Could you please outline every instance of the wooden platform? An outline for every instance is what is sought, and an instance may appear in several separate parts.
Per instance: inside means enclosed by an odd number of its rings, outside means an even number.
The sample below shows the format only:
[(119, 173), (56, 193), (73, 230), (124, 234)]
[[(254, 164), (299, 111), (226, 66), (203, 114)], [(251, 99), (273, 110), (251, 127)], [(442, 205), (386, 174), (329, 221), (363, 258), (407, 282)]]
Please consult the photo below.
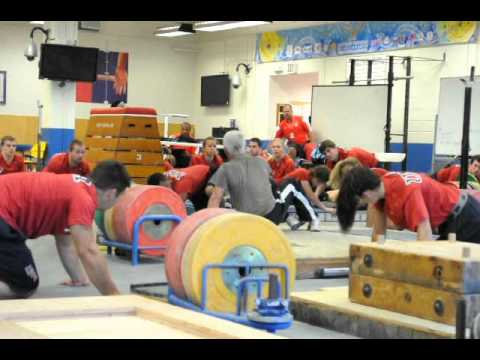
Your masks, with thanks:
[(316, 270), (320, 268), (341, 267), (349, 267), (350, 262), (349, 255), (350, 244), (360, 242), (360, 243), (371, 242), (370, 237), (323, 231), (319, 232), (311, 232), (306, 230), (294, 231), (284, 230), (290, 242), (296, 257), (297, 274), (296, 279), (312, 279)]
[(114, 296), (20, 300), (2, 300), (0, 308), (0, 339), (60, 339), (64, 338), (75, 339), (83, 338), (94, 339), (146, 338), (155, 339), (241, 339), (245, 338), (254, 339), (277, 339), (282, 338), (259, 330), (178, 307), (162, 302), (156, 301), (136, 295)]
[(365, 338), (398, 339), (451, 338), (455, 338), (455, 327), (389, 311), (353, 303), (348, 300), (348, 287), (337, 287), (333, 288), (326, 288), (316, 291), (291, 293), (291, 310), (296, 320)]

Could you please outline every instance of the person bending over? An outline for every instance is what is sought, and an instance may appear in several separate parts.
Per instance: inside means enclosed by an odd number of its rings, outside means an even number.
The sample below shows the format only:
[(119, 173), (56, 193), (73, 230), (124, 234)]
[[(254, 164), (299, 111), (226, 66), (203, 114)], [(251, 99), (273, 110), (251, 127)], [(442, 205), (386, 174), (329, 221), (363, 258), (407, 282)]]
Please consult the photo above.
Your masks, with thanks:
[(14, 137), (10, 136), (4, 136), (0, 141), (0, 175), (12, 173), (23, 172), (26, 170), (23, 157), (16, 153), (16, 141)]
[(294, 186), (296, 190), (301, 192), (309, 199), (310, 203), (327, 212), (333, 214), (337, 211), (333, 208), (326, 207), (320, 200), (320, 196), (327, 188), (327, 183), (328, 185), (330, 171), (326, 166), (321, 165), (308, 169), (298, 168), (286, 175), (285, 179), (281, 183), (279, 187), (279, 192), (281, 192), (290, 184)]
[(277, 185), (282, 181), (287, 174), (295, 170), (295, 162), (286, 154), (285, 150), (285, 146), (282, 140), (277, 138), (272, 141), (271, 146), (273, 154), (272, 158), (268, 162), (272, 171), (272, 175), (273, 179)]
[(74, 174), (30, 173), (13, 174), (0, 178), (0, 186), (2, 193), (0, 200), (0, 298), (25, 298), (31, 296), (36, 290), (39, 284), (39, 276), (31, 253), (26, 244), (26, 239), (35, 239), (41, 236), (63, 234), (65, 229), (69, 229), (72, 238), (61, 238), (63, 242), (56, 246), (62, 263), (72, 282), (86, 282), (88, 277), (102, 295), (115, 295), (119, 292), (110, 274), (106, 260), (97, 246), (94, 231), (92, 226), (96, 209), (106, 210), (112, 207), (119, 197), (130, 184), (130, 178), (124, 166), (120, 162), (110, 160), (99, 163), (89, 178)]
[[(431, 176), (439, 182), (445, 183), (450, 182), (455, 182), (458, 187), (460, 179), (461, 171), (461, 166), (457, 164), (452, 164), (443, 168), (436, 173)], [(474, 155), (470, 160), (469, 164), (467, 177), (467, 181), (470, 186), (475, 189), (480, 189), (480, 155)]]
[[(233, 130), (224, 135), (224, 148), (229, 160), (219, 168), (216, 173), (209, 181), (214, 187), (208, 203), (208, 208), (216, 208), (220, 206), (225, 192), (229, 193), (232, 207), (238, 211), (245, 212), (262, 216), (277, 224), (284, 222), (287, 218), (289, 205), (294, 205), (298, 214), (305, 213), (309, 222), (319, 221), (308, 201), (293, 201), (299, 198), (299, 192), (293, 186), (276, 200), (273, 194), (269, 178), (270, 170), (266, 162), (258, 157), (249, 156), (245, 154), (245, 147), (244, 138), (241, 132)], [(294, 230), (298, 228), (301, 222), (297, 220), (287, 223)]]
[(417, 240), (433, 240), (433, 232), (440, 234), (439, 239), (447, 239), (450, 233), (456, 233), (457, 240), (480, 243), (480, 191), (466, 191), (442, 184), (432, 179), (428, 175), (409, 172), (388, 172), (382, 177), (378, 176), (373, 170), (363, 167), (356, 167), (347, 173), (342, 181), (337, 202), (337, 213), (340, 225), (343, 231), (348, 231), (353, 223), (356, 209), (359, 203), (365, 203), (374, 204), (374, 222), (372, 234), (372, 240), (377, 241), (380, 236), (385, 236), (387, 217), (400, 229), (408, 229), (417, 233)]
[[(332, 201), (336, 201), (342, 180), (349, 171), (355, 167), (363, 166), (361, 162), (357, 158), (353, 157), (349, 157), (345, 159), (338, 162), (330, 173), (329, 181), (328, 184), (331, 189), (328, 193), (328, 198)], [(371, 168), (377, 175), (382, 176), (388, 172), (388, 171), (382, 168)]]
[(332, 170), (338, 161), (344, 160), (348, 157), (356, 157), (365, 167), (373, 168), (378, 166), (378, 161), (375, 156), (375, 154), (368, 151), (364, 149), (358, 147), (354, 147), (349, 150), (345, 150), (344, 148), (338, 147), (336, 145), (332, 140), (324, 140), (320, 146), (320, 151), (325, 154), (327, 161), (326, 165)]
[(87, 176), (91, 173), (90, 167), (84, 159), (86, 151), (85, 146), (82, 141), (75, 139), (70, 143), (69, 152), (55, 154), (50, 160), (47, 165), (42, 171), (49, 172), (60, 174), (77, 174), (83, 176)]
[[(147, 185), (159, 185), (169, 187), (179, 195), (183, 201), (190, 200), (196, 211), (207, 207), (208, 203), (208, 197), (205, 192), (207, 182), (210, 177), (210, 167), (206, 165), (195, 165), (187, 168), (175, 169), (170, 170), (163, 173), (155, 173), (149, 176), (147, 180)], [(188, 203), (190, 212), (192, 209)]]

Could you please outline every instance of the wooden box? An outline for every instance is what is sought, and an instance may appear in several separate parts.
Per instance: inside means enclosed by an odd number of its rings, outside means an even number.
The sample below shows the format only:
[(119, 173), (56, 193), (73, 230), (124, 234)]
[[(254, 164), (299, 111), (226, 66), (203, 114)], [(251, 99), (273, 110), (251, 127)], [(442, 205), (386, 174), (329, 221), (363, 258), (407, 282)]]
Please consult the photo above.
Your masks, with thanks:
[(124, 137), (159, 138), (159, 131), (156, 116), (148, 115), (111, 114), (100, 114), (96, 115), (92, 114), (88, 124), (87, 132), (87, 136), (101, 136)]
[(152, 152), (162, 152), (162, 148), (160, 140), (156, 139), (145, 139), (123, 138), (101, 137), (87, 137), (85, 140), (85, 144), (88, 149), (96, 149), (111, 150), (115, 151), (120, 150), (132, 150)]
[(383, 243), (352, 244), (350, 248), (351, 271), (349, 289), (349, 298), (353, 302), (398, 312), (451, 325), (455, 324), (457, 300), (465, 299), (467, 306), (467, 324), (471, 324), (476, 313), (480, 312), (480, 245), (462, 242), (434, 241), (400, 241), (390, 240)]
[(162, 166), (155, 166), (135, 165), (126, 165), (127, 172), (129, 173), (130, 177), (135, 178), (146, 178), (153, 174), (158, 172), (163, 173), (166, 169)]
[(163, 155), (160, 153), (145, 152), (133, 150), (134, 151), (117, 151), (115, 154), (115, 158), (119, 161), (124, 164), (152, 165), (157, 166), (162, 165), (164, 161), (163, 159)]
[(87, 149), (85, 156), (85, 160), (91, 163), (96, 163), (107, 160), (115, 160), (116, 153), (115, 151), (111, 151), (95, 149), (89, 149), (88, 151)]
[(93, 149), (89, 149), (86, 154), (86, 160), (88, 161), (97, 163), (106, 160), (117, 160), (126, 165), (130, 164), (145, 165), (150, 166), (148, 165), (161, 166), (164, 162), (162, 153), (143, 152), (133, 150), (131, 151), (116, 151)]

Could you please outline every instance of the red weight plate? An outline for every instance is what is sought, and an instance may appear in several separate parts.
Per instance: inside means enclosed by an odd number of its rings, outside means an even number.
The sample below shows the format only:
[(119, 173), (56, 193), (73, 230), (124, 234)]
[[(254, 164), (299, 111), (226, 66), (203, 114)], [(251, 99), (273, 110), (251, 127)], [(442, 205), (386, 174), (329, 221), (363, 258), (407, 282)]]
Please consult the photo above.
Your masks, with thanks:
[(180, 223), (174, 230), (171, 237), (171, 241), (165, 258), (165, 269), (169, 285), (174, 291), (176, 295), (182, 298), (186, 298), (186, 293), (182, 281), (181, 271), (182, 257), (185, 248), (191, 236), (198, 227), (210, 219), (223, 214), (235, 212), (233, 210), (218, 208), (210, 208), (201, 210), (189, 216)]
[[(120, 198), (115, 206), (113, 214), (113, 222), (115, 231), (118, 241), (129, 243), (133, 242), (133, 235), (134, 225), (138, 218), (144, 215), (156, 214), (175, 215), (185, 218), (187, 215), (184, 203), (178, 194), (166, 187), (146, 185), (138, 185), (127, 190)], [(173, 230), (178, 224), (171, 221), (154, 222), (148, 221), (141, 226), (139, 234), (139, 245), (144, 246), (150, 246), (161, 245), (168, 246), (172, 237)], [(142, 250), (143, 253), (156, 256), (158, 255), (165, 256), (166, 251), (162, 249), (153, 249), (149, 250)]]

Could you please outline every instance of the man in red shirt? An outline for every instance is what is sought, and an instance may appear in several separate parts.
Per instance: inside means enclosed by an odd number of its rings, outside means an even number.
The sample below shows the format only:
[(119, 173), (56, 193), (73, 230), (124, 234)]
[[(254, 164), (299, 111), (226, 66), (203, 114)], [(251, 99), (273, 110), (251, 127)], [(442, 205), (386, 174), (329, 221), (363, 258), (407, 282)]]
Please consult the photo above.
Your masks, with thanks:
[(11, 173), (22, 172), (26, 171), (23, 156), (16, 154), (16, 141), (14, 137), (10, 136), (4, 136), (0, 142), (1, 151), (0, 156), (0, 175)]
[(123, 192), (130, 184), (130, 178), (124, 166), (116, 161), (105, 161), (98, 164), (89, 179), (75, 174), (26, 173), (14, 174), (0, 178), (0, 186), (2, 193), (0, 200), (0, 298), (15, 298), (28, 297), (34, 293), (39, 283), (39, 277), (30, 251), (26, 245), (27, 238), (34, 239), (44, 235), (62, 234), (67, 227), (70, 231), (72, 241), (56, 246), (63, 265), (73, 282), (85, 282), (83, 267), (91, 281), (102, 295), (115, 295), (119, 292), (112, 279), (105, 259), (98, 248), (92, 226), (96, 209), (105, 210), (112, 207)]
[(157, 185), (169, 187), (178, 194), (184, 201), (189, 200), (193, 203), (196, 211), (207, 207), (208, 202), (208, 198), (205, 192), (205, 188), (210, 177), (210, 167), (206, 165), (195, 165), (190, 167), (170, 170), (163, 173), (155, 173), (149, 176), (147, 180), (147, 185)]
[[(438, 171), (434, 177), (436, 180), (443, 183), (451, 181), (455, 182), (459, 181), (461, 172), (461, 166), (456, 164), (454, 165), (448, 166)], [(469, 167), (468, 168), (468, 181), (480, 182), (480, 155), (476, 155), (471, 158)]]
[(310, 129), (309, 125), (299, 116), (294, 116), (291, 105), (284, 105), (284, 120), (280, 121), (279, 128), (276, 133), (275, 137), (282, 139), (287, 139), (296, 143), (302, 146), (307, 143), (309, 139)]
[(272, 141), (271, 146), (273, 154), (272, 158), (268, 162), (272, 170), (272, 175), (273, 179), (277, 185), (282, 181), (287, 174), (295, 170), (295, 164), (293, 160), (285, 153), (285, 146), (282, 140), (277, 138)]
[(324, 140), (320, 146), (320, 151), (325, 154), (327, 161), (327, 167), (331, 170), (334, 168), (336, 163), (349, 157), (356, 157), (365, 167), (373, 168), (378, 166), (378, 161), (376, 158), (374, 153), (371, 153), (364, 149), (356, 147), (351, 148), (350, 150), (346, 150), (340, 147), (337, 147), (335, 143), (331, 140)]
[(84, 143), (79, 140), (75, 139), (70, 144), (69, 148), (69, 152), (56, 154), (51, 158), (47, 166), (42, 171), (50, 172), (58, 174), (77, 174), (83, 176), (87, 176), (91, 173), (90, 167), (87, 162), (83, 160), (86, 152)]
[(197, 155), (193, 157), (191, 161), (191, 165), (205, 165), (209, 166), (212, 174), (223, 164), (223, 160), (217, 153), (216, 147), (217, 145), (215, 137), (208, 137), (203, 140), (203, 150), (202, 154)]
[(388, 172), (381, 178), (370, 169), (363, 167), (355, 167), (347, 173), (342, 181), (339, 196), (337, 202), (337, 211), (340, 224), (344, 231), (348, 230), (352, 225), (357, 205), (361, 202), (375, 205), (374, 225), (372, 235), (372, 240), (377, 241), (379, 237), (385, 235), (387, 216), (400, 230), (405, 228), (417, 232), (417, 240), (433, 240), (432, 232), (436, 230), (440, 235), (440, 239), (447, 239), (449, 233), (456, 233), (456, 240), (470, 242), (480, 242), (480, 192), (466, 192), (451, 186), (442, 184), (432, 179), (428, 175), (409, 172), (402, 173), (396, 172)]
[(262, 149), (261, 142), (259, 138), (251, 138), (248, 144), (248, 150), (250, 155), (254, 157), (259, 157), (267, 161), (272, 157), (268, 154), (268, 152)]

